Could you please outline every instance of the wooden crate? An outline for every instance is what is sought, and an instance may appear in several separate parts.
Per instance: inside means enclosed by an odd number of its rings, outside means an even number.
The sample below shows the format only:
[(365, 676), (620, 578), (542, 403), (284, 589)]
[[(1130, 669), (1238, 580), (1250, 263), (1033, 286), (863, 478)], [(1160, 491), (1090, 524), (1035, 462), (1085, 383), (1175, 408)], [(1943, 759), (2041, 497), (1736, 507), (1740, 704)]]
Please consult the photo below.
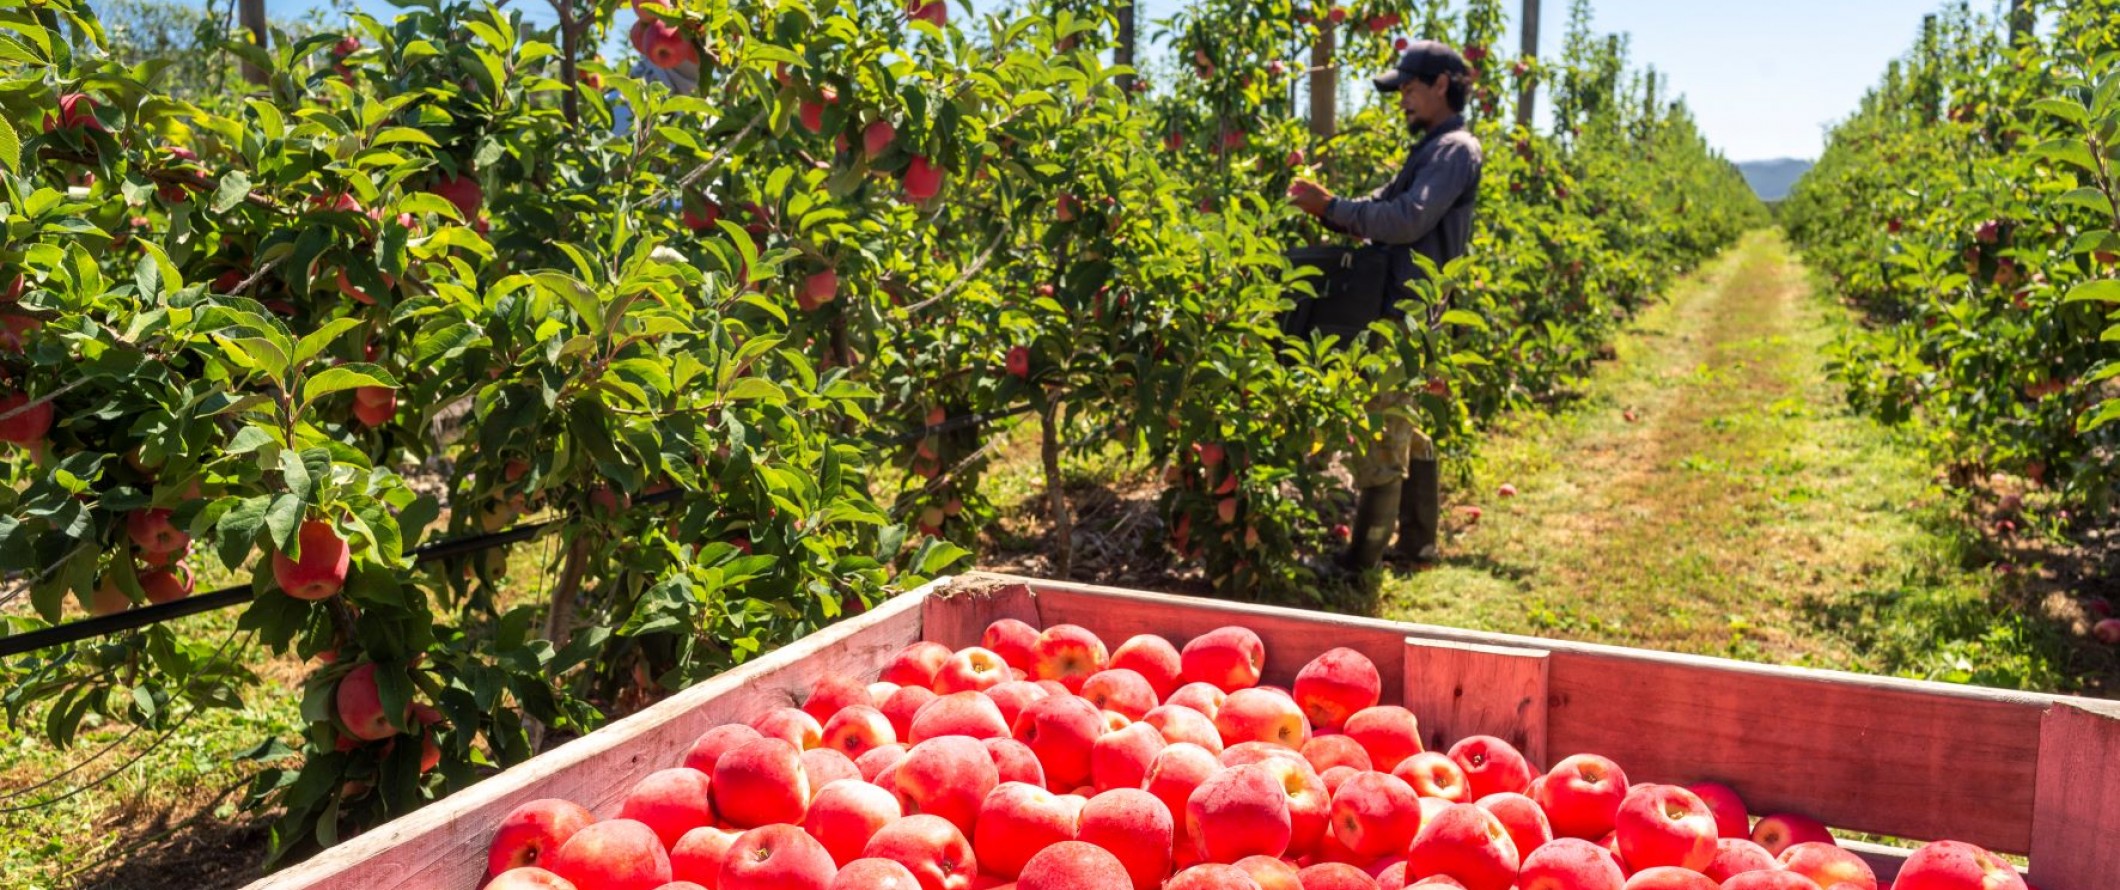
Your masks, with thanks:
[[(675, 764), (704, 729), (799, 701), (816, 679), (830, 674), (874, 678), (884, 657), (922, 638), (956, 648), (976, 644), (986, 625), (999, 618), (1084, 625), (1112, 644), (1143, 631), (1182, 641), (1216, 627), (1237, 623), (1254, 629), (1267, 644), (1266, 682), (1285, 685), (1308, 659), (1329, 647), (1348, 646), (1372, 658), (1384, 676), (1384, 701), (1401, 701), (1418, 715), (1431, 748), (1477, 732), (1509, 738), (1541, 765), (1576, 752), (1610, 756), (1637, 782), (1723, 781), (1737, 789), (1757, 815), (1782, 810), (1805, 813), (1841, 829), (1919, 840), (1950, 837), (2029, 858), (2029, 880), (2042, 890), (2116, 890), (2120, 883), (2120, 703), (1920, 682), (1506, 635), (977, 573), (935, 582), (698, 686), (252, 885), (254, 890), (471, 890), (479, 885), (491, 830), (517, 804), (539, 797), (570, 798), (603, 817), (614, 814), (622, 795), (645, 774)], [(1908, 851), (1870, 844), (1850, 844), (1889, 877)]]

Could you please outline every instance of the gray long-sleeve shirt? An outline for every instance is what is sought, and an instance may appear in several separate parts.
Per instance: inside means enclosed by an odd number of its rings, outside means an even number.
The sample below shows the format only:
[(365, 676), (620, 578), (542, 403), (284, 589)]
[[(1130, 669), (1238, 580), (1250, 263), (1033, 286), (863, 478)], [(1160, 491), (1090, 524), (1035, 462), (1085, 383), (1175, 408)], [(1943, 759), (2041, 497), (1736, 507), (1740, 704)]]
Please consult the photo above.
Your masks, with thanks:
[[(1334, 198), (1325, 209), (1322, 218), (1333, 229), (1381, 244), (1410, 247), (1440, 266), (1466, 253), (1471, 238), (1475, 203), (1484, 160), (1481, 143), (1465, 127), (1461, 116), (1454, 116), (1429, 129), (1410, 151), (1398, 174), (1382, 188), (1363, 199)], [(1395, 256), (1392, 270), (1395, 283), (1409, 280), (1419, 274), (1409, 255)]]

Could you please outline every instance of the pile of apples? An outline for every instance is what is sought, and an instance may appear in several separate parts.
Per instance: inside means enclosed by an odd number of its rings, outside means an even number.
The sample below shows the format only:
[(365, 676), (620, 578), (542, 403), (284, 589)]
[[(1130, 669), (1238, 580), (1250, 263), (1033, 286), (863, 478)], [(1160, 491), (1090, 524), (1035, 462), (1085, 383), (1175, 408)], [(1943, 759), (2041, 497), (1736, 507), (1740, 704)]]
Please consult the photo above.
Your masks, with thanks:
[[(1570, 755), (1542, 774), (1509, 742), (1490, 736), (1465, 737), (1445, 752), (1424, 750), (1415, 714), (1380, 702), (1380, 672), (1363, 654), (1340, 647), (1316, 656), (1286, 689), (1259, 685), (1266, 647), (1251, 629), (1224, 626), (1177, 647), (1158, 635), (1136, 635), (1112, 650), (1085, 628), (1003, 619), (986, 628), (981, 646), (955, 651), (927, 641), (897, 651), (872, 685), (836, 675), (817, 681), (805, 703), (706, 731), (679, 765), (644, 777), (606, 821), (563, 799), (531, 800), (503, 819), (489, 849), (487, 890), (718, 890), (1398, 890), (1411, 887), (1500, 890), (1879, 890), (1874, 872), (1810, 817), (1780, 813), (1752, 823), (1738, 794), (1723, 785), (1630, 784), (1621, 766), (1597, 754)], [(1894, 890), (2023, 890), (2023, 882), (2005, 860), (1970, 844), (1938, 841), (1909, 857)]]

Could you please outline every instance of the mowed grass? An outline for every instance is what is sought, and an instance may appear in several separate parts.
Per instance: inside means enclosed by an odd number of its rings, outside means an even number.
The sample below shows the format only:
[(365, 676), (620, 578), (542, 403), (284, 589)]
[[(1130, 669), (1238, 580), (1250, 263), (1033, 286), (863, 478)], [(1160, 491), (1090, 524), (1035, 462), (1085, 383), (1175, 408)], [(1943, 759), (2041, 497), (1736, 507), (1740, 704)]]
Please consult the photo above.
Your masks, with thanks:
[[(1513, 417), (1484, 440), (1465, 484), (1446, 467), (1445, 560), (1414, 574), (1386, 573), (1377, 611), (1397, 619), (1777, 662), (2025, 688), (2064, 689), (2060, 633), (2002, 607), (1996, 579), (1971, 565), (1966, 539), (1924, 453), (1904, 437), (1845, 411), (1839, 388), (1825, 374), (1823, 348), (1851, 319), (1811, 291), (1778, 233), (1756, 233), (1644, 314), (1616, 343), (1616, 360), (1599, 369), (1583, 398), (1556, 415)], [(1517, 497), (1499, 496), (1504, 483), (1515, 485)]]

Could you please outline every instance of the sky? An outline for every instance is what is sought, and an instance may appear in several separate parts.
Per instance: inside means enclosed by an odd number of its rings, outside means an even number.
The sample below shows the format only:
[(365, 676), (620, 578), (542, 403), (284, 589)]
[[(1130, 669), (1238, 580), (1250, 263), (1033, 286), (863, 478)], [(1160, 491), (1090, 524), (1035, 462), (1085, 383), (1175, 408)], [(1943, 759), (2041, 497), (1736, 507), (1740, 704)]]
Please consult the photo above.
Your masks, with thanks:
[[(1823, 149), (1825, 128), (1852, 112), (1865, 92), (1880, 80), (1887, 64), (1913, 46), (1922, 16), (1946, 5), (1944, 0), (1596, 0), (1593, 31), (1629, 33), (1633, 64), (1655, 66), (1686, 99), (1710, 142), (1736, 162), (1787, 157), (1815, 159)], [(1566, 26), (1567, 0), (1544, 0), (1541, 53), (1557, 55)], [(267, 0), (270, 16), (297, 16), (320, 0)], [(535, 22), (552, 22), (551, 7), (540, 0), (518, 0), (513, 5)], [(1142, 0), (1147, 19), (1159, 19), (1182, 7), (1184, 0)], [(383, 18), (391, 10), (385, 0), (355, 0), (360, 7)], [(1505, 44), (1512, 51), (1521, 42), (1513, 29)], [(953, 11), (963, 9), (963, 0), (952, 0)], [(1976, 10), (1988, 7), (1986, 0), (1974, 0)]]

